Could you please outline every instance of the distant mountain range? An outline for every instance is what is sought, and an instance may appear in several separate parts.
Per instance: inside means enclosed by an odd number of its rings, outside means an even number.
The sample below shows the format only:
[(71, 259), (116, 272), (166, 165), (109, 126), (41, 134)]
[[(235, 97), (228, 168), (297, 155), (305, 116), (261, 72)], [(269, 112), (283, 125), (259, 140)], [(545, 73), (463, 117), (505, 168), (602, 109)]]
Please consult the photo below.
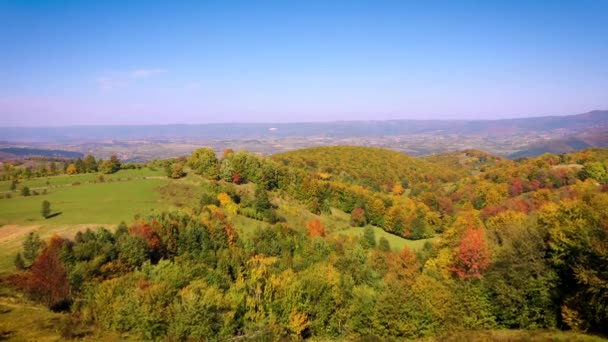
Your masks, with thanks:
[(563, 116), (552, 116), (494, 120), (398, 120), (376, 121), (350, 121), (295, 123), (224, 123), (218, 124), (111, 126), (28, 127), (0, 127), (0, 139), (13, 142), (56, 142), (145, 139), (178, 141), (202, 139), (253, 139), (303, 137), (309, 136), (342, 138), (349, 137), (374, 137), (422, 134), (445, 135), (507, 136), (512, 135), (549, 132), (559, 130), (564, 130), (571, 134), (601, 127), (608, 127), (608, 110), (597, 110), (583, 114)]
[(440, 154), (469, 149), (476, 149), (511, 158), (531, 157), (546, 153), (565, 153), (591, 147), (608, 147), (608, 110), (598, 111), (583, 114), (564, 116), (554, 116), (497, 120), (402, 120), (380, 121), (353, 121), (298, 123), (249, 123), (189, 125), (32, 127), (0, 128), (0, 149), (0, 160), (20, 158), (36, 155), (63, 157), (76, 157), (88, 153), (105, 158), (115, 154), (128, 161), (141, 161), (187, 155), (200, 146), (210, 146), (220, 153), (226, 148), (241, 149), (268, 155), (315, 146), (341, 145), (371, 146), (391, 149), (413, 156)]
[(61, 150), (55, 150), (32, 148), (9, 147), (7, 148), (0, 148), (0, 160), (6, 159), (21, 158), (36, 156), (50, 157), (55, 158), (79, 158), (85, 156), (81, 153), (77, 152)]
[(514, 159), (516, 158), (537, 156), (546, 153), (551, 153), (558, 154), (567, 153), (587, 148), (602, 147), (608, 147), (608, 127), (603, 127), (591, 128), (583, 132), (562, 137), (551, 139), (547, 141), (539, 143), (533, 143), (517, 152), (507, 155), (507, 157)]

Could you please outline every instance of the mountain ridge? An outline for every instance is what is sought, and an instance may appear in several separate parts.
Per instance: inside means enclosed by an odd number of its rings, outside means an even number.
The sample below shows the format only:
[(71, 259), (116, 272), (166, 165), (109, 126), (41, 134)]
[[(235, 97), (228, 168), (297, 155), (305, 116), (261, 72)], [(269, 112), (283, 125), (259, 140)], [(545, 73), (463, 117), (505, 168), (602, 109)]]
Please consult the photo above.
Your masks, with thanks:
[(398, 120), (348, 121), (279, 123), (229, 123), (146, 125), (114, 125), (39, 127), (0, 127), (0, 134), (3, 140), (16, 141), (73, 141), (78, 140), (131, 139), (238, 139), (274, 138), (313, 136), (342, 137), (411, 135), (416, 134), (458, 134), (471, 135), (496, 134), (505, 135), (535, 132), (546, 132), (560, 129), (579, 130), (591, 127), (608, 126), (608, 110), (594, 110), (586, 113), (561, 116), (548, 116), (487, 120), (414, 120), (410, 119)]

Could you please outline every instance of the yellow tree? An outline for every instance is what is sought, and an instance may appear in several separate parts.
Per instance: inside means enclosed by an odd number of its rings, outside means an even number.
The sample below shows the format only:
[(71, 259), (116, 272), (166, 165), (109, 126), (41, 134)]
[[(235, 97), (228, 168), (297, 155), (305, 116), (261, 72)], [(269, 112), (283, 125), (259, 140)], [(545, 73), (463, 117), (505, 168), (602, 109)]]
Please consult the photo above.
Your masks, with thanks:
[(67, 174), (72, 175), (77, 173), (77, 168), (75, 164), (71, 164), (67, 167), (66, 172)]

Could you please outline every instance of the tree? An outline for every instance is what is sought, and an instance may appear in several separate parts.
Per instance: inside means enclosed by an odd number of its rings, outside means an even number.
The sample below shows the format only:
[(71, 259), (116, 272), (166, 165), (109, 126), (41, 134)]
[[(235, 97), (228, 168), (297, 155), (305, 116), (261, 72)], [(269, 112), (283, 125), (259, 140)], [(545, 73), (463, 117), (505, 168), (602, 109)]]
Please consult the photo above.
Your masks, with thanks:
[(380, 237), (378, 245), (380, 250), (384, 252), (388, 252), (391, 251), (390, 243), (389, 242), (384, 236)]
[(169, 177), (175, 179), (177, 179), (183, 177), (184, 175), (183, 167), (184, 167), (182, 163), (178, 163), (176, 162), (171, 165)]
[(12, 180), (11, 182), (10, 189), (11, 191), (15, 191), (16, 189), (16, 184), (17, 184), (16, 180)]
[(313, 219), (309, 221), (308, 221), (306, 225), (306, 228), (311, 239), (317, 236), (325, 237), (325, 229), (319, 219)]
[(69, 164), (66, 170), (66, 173), (70, 175), (76, 174), (77, 172), (77, 168), (75, 164)]
[(84, 159), (84, 163), (85, 171), (88, 172), (96, 172), (98, 171), (98, 167), (97, 162), (94, 156), (90, 154), (88, 154)]
[(608, 181), (608, 168), (601, 162), (586, 162), (581, 171), (581, 178), (584, 179), (591, 178), (601, 183), (606, 184)]
[(86, 171), (85, 165), (82, 159), (80, 158), (78, 158), (75, 163), (76, 169), (78, 174), (79, 173), (85, 173)]
[(14, 260), (14, 264), (17, 270), (21, 270), (25, 269), (25, 264), (23, 259), (21, 255), (21, 253), (17, 253)]
[(234, 154), (234, 153), (233, 149), (229, 147), (225, 149), (222, 156), (222, 160), (223, 160), (229, 157)]
[(361, 244), (363, 248), (367, 249), (376, 247), (376, 244), (375, 233), (372, 227), (368, 226), (364, 228), (363, 235), (360, 241)]
[(212, 179), (217, 179), (219, 175), (218, 168), (218, 162), (217, 157), (213, 149), (209, 148), (201, 148), (194, 151), (191, 155), (188, 160), (188, 164), (192, 169), (194, 173), (205, 176)]
[(99, 171), (104, 172), (102, 173), (109, 174), (114, 173), (120, 170), (121, 165), (120, 161), (116, 155), (112, 155), (108, 160), (101, 162), (100, 160), (99, 165)]
[(229, 182), (233, 181), (233, 176), (235, 173), (235, 171), (230, 158), (223, 158), (220, 165), (220, 175), (223, 180), (227, 182)]
[(352, 210), (351, 215), (350, 225), (354, 227), (360, 227), (365, 226), (367, 222), (364, 210), (361, 208), (356, 208)]
[(271, 209), (272, 205), (269, 199), (267, 191), (260, 186), (257, 186), (255, 192), (254, 209), (258, 212), (263, 212)]
[(58, 255), (65, 241), (56, 236), (50, 239), (49, 245), (35, 261), (30, 268), (31, 275), (27, 287), (31, 296), (47, 305), (47, 307), (52, 308), (56, 307), (62, 304), (69, 294), (69, 286), (68, 275), (60, 261)]
[(29, 196), (31, 195), (29, 187), (26, 186), (22, 188), (21, 193), (22, 196)]
[(392, 194), (396, 196), (398, 196), (402, 195), (405, 191), (405, 190), (402, 184), (398, 183), (396, 183), (392, 188)]
[(38, 256), (40, 252), (44, 246), (44, 243), (36, 232), (30, 232), (27, 236), (22, 245), (23, 251), (23, 256), (24, 260), (30, 264), (34, 262), (34, 261)]
[(49, 201), (48, 200), (44, 200), (42, 203), (41, 212), (42, 216), (46, 219), (48, 218), (51, 213), (51, 206)]
[(482, 227), (476, 228), (468, 226), (466, 230), (463, 232), (456, 256), (456, 264), (453, 270), (461, 279), (472, 278), (482, 278), (482, 272), (486, 270), (490, 263), (490, 254), (485, 239), (485, 231)]

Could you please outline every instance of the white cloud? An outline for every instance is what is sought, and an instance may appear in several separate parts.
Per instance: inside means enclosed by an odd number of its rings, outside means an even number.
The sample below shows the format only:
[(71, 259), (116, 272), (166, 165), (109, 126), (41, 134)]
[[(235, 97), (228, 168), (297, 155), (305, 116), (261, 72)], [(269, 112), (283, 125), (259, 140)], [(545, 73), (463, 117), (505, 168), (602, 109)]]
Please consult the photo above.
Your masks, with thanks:
[(164, 73), (166, 71), (163, 69), (156, 68), (154, 69), (140, 69), (134, 70), (130, 72), (130, 76), (133, 78), (140, 79), (146, 78)]
[(146, 79), (157, 76), (166, 72), (164, 69), (158, 68), (142, 68), (128, 71), (114, 72), (108, 73), (97, 78), (96, 81), (97, 84), (100, 89), (105, 91), (125, 87), (137, 80), (141, 80)]

